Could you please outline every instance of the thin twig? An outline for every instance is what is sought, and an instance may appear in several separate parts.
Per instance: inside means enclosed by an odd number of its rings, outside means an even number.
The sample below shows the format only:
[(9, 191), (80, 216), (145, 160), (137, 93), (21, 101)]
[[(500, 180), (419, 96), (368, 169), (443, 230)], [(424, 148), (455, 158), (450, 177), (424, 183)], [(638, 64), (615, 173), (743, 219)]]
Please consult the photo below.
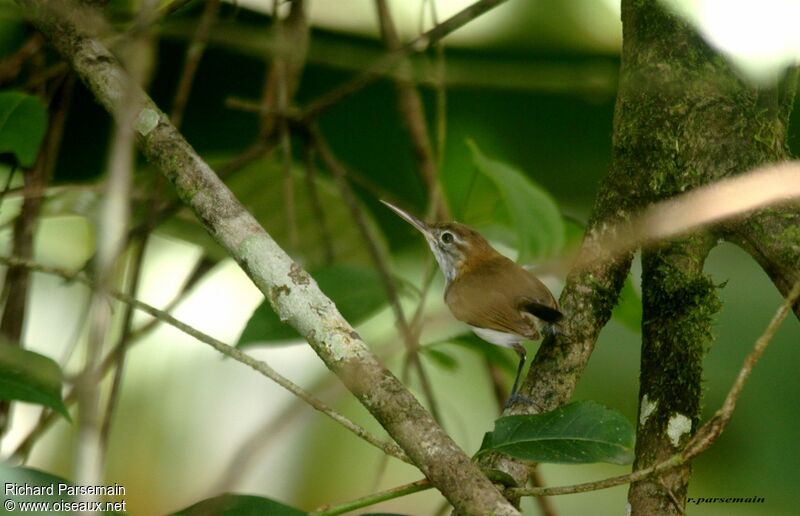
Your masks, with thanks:
[[(195, 264), (191, 272), (177, 294), (167, 303), (162, 310), (170, 314), (174, 308), (185, 299), (185, 297), (190, 291), (217, 263), (217, 262), (205, 256), (199, 259)], [(131, 341), (138, 341), (155, 328), (159, 323), (159, 319), (154, 318), (141, 326), (132, 330), (130, 338)], [(119, 346), (111, 351), (119, 353), (121, 349)], [(106, 365), (104, 360), (104, 366)]]
[(182, 8), (195, 1), (196, 0), (174, 0), (166, 4), (159, 8), (157, 14), (157, 18), (163, 18), (168, 16), (176, 12)]
[[(111, 289), (106, 292), (110, 297), (127, 304), (156, 318), (165, 323), (210, 346), (221, 353), (253, 369), (300, 398), (317, 410), (323, 413), (356, 435), (384, 452), (405, 462), (410, 462), (404, 452), (395, 444), (382, 441), (360, 426), (353, 422), (272, 369), (266, 362), (256, 359), (236, 348), (214, 338), (184, 323), (167, 313), (122, 292)], [(62, 269), (12, 257), (0, 256), (0, 263), (9, 266), (19, 266), (33, 271), (57, 276), (70, 281), (76, 281), (91, 287), (96, 283), (83, 274), (66, 271)]]
[(426, 253), (425, 264), (425, 270), (423, 276), (423, 280), (419, 295), (419, 300), (416, 308), (411, 320), (410, 326), (414, 339), (418, 340), (421, 334), (424, 311), (425, 306), (434, 278), (438, 271), (438, 267), (435, 263), (433, 258), (430, 254)]
[(331, 507), (323, 507), (309, 513), (309, 516), (333, 516), (341, 514), (389, 500), (397, 498), (429, 489), (433, 487), (427, 479), (423, 479), (417, 481), (367, 496)]
[(205, 4), (204, 9), (186, 53), (184, 64), (174, 98), (170, 118), (175, 126), (181, 128), (185, 107), (188, 101), (195, 75), (204, 54), (211, 28), (216, 20), (221, 0), (207, 0)]
[[(11, 184), (13, 180), (15, 174), (19, 164), (15, 160), (11, 167), (8, 171), (5, 184), (0, 192), (0, 206), (2, 204), (8, 194), (12, 192)], [(24, 184), (19, 190), (24, 194), (25, 190)]]
[(39, 52), (44, 42), (44, 38), (39, 33), (33, 33), (26, 41), (16, 52), (8, 56), (0, 62), (0, 85), (4, 85), (11, 82), (16, 79), (25, 63)]
[(693, 437), (686, 446), (687, 452), (690, 456), (694, 456), (708, 448), (719, 436), (727, 426), (732, 416), (744, 386), (754, 367), (761, 357), (783, 321), (792, 310), (792, 306), (800, 297), (800, 282), (798, 282), (786, 297), (784, 302), (773, 317), (763, 334), (757, 340), (754, 347), (745, 359), (736, 379), (724, 401), (722, 406), (715, 414)]
[(406, 57), (411, 54), (424, 51), (432, 43), (439, 40), (507, 0), (479, 0), (421, 35), (398, 49), (383, 56), (354, 78), (320, 97), (309, 105), (304, 112), (304, 116), (308, 119), (313, 119), (318, 117), (330, 108), (383, 76), (387, 71), (391, 70)]
[[(288, 121), (284, 119), (279, 121), (279, 137), (281, 152), (281, 161), (283, 172), (283, 189), (287, 223), (289, 234), (289, 242), (292, 249), (297, 249), (299, 238), (296, 212), (296, 208), (291, 140)], [(279, 105), (285, 105), (286, 101), (285, 97), (286, 83), (284, 74), (279, 74), (279, 96)]]
[[(437, 168), (442, 169), (444, 162), (444, 156), (446, 140), (447, 120), (446, 115), (447, 111), (446, 76), (446, 65), (443, 40), (437, 40), (434, 44), (436, 56), (435, 80), (436, 104), (436, 146)], [(436, 6), (436, 0), (427, 0), (430, 6), (432, 22), (435, 26), (439, 24)]]
[[(133, 334), (132, 327), (134, 311), (132, 305), (127, 304), (125, 308), (122, 325), (122, 333), (115, 348), (117, 360), (112, 379), (112, 383), (100, 430), (100, 437), (101, 449), (107, 450), (113, 418), (120, 396), (128, 348)], [(150, 236), (146, 235), (137, 242), (130, 242), (129, 247), (133, 247), (133, 255), (130, 262), (130, 269), (129, 292), (132, 297), (136, 298), (138, 294), (143, 268), (145, 253), (148, 242)], [(101, 361), (99, 378), (104, 376), (102, 361)]]
[[(687, 234), (692, 231), (729, 221), (769, 206), (778, 206), (800, 198), (800, 161), (795, 160), (761, 165), (746, 172), (698, 187), (669, 199), (649, 205), (638, 213), (631, 214), (629, 221), (605, 227), (596, 248), (605, 255), (622, 255), (641, 246)], [(577, 267), (586, 267), (599, 258), (596, 253), (584, 255), (578, 260)]]
[(278, 13), (278, 2), (274, 0), (272, 9), (275, 38), (275, 44), (271, 49), (273, 54), (266, 57), (271, 64), (266, 74), (258, 109), (260, 116), (259, 139), (268, 139), (272, 137), (277, 121), (287, 118), (280, 114), (291, 109), (291, 103), (297, 90), (306, 61), (309, 42), (309, 26), (306, 14), (305, 0), (292, 0), (287, 17), (281, 19)]
[[(122, 41), (118, 53), (129, 75), (129, 79), (122, 87), (114, 101), (113, 117), (114, 129), (108, 160), (108, 175), (103, 192), (99, 221), (96, 231), (97, 251), (94, 258), (94, 278), (90, 303), (89, 330), (83, 366), (74, 384), (78, 407), (75, 448), (74, 480), (83, 485), (97, 485), (103, 478), (107, 442), (103, 438), (103, 424), (100, 405), (100, 366), (104, 346), (110, 335), (112, 317), (107, 297), (113, 286), (115, 271), (128, 242), (126, 237), (130, 218), (130, 194), (135, 163), (135, 121), (139, 111), (137, 88), (145, 82), (151, 43), (147, 29), (133, 32), (130, 38)], [(155, 1), (145, 1), (133, 24), (140, 25), (155, 11)], [(95, 501), (95, 494), (89, 493), (81, 496), (81, 501)]]
[[(431, 206), (436, 208), (435, 217), (441, 220), (450, 218), (438, 183), (438, 171), (431, 144), (423, 105), (418, 90), (412, 80), (403, 78), (412, 74), (401, 72), (394, 80), (395, 87), (398, 97), (398, 107), (408, 133), (417, 162), (417, 166), (429, 193)], [(375, 0), (380, 29), (386, 47), (391, 51), (397, 51), (401, 45), (389, 7), (386, 0)], [(403, 57), (398, 65), (405, 70), (411, 68), (407, 57)]]
[[(220, 178), (224, 179), (256, 160), (268, 153), (272, 150), (272, 143), (258, 142), (243, 150), (240, 154), (232, 158), (227, 162), (219, 167), (218, 172)], [(181, 210), (185, 206), (179, 198), (174, 198), (165, 202), (158, 208), (152, 218), (144, 221), (130, 229), (128, 235), (128, 239), (150, 232)]]
[[(27, 196), (29, 192), (41, 191), (49, 184), (61, 146), (66, 118), (69, 110), (74, 83), (74, 76), (65, 76), (64, 80), (52, 89), (52, 97), (50, 101), (48, 126), (46, 134), (33, 167), (22, 171), (23, 183), (23, 200), (19, 213), (13, 222), (12, 254), (32, 259), (34, 248), (34, 241), (43, 200), (37, 196)], [(22, 346), (23, 326), (27, 319), (27, 312), (30, 284), (28, 271), (12, 267), (6, 272), (1, 296), (4, 303), (2, 318), (0, 318), (0, 331), (10, 343)], [(0, 435), (10, 427), (11, 407), (10, 401), (3, 400), (0, 404)], [(8, 182), (3, 192), (5, 194), (16, 169), (16, 165), (9, 171)]]

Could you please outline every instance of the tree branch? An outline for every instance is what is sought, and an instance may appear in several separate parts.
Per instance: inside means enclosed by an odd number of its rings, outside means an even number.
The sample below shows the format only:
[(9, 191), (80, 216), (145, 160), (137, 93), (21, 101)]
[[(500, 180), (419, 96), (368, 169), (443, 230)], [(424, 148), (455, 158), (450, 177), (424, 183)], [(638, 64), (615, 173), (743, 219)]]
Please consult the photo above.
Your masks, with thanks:
[[(720, 307), (715, 285), (703, 272), (703, 264), (713, 244), (713, 238), (701, 233), (642, 251), (642, 274), (643, 308), (639, 406), (634, 470), (643, 469), (669, 459), (693, 434), (699, 420), (702, 394), (702, 368), (706, 345), (710, 340), (714, 314)], [(668, 474), (632, 483), (628, 498), (634, 514), (681, 514), (684, 510), (684, 502), (691, 469), (687, 466), (671, 469)]]
[[(209, 232), (236, 260), (270, 302), (278, 315), (305, 337), (330, 370), (339, 376), (351, 391), (384, 427), (423, 473), (457, 509), (467, 514), (518, 514), (479, 469), (438, 425), (396, 377), (383, 367), (354, 330), (341, 316), (335, 306), (320, 290), (311, 277), (284, 252), (245, 209), (143, 91), (136, 89), (138, 143), (141, 150), (174, 184), (181, 199), (190, 206)], [(67, 60), (95, 97), (110, 112), (115, 111), (115, 102), (129, 80), (113, 55), (98, 41), (90, 37), (78, 24), (80, 11), (73, 6), (59, 10), (60, 2), (49, 0), (17, 0), (34, 24)]]
[[(782, 295), (786, 297), (794, 284), (800, 281), (800, 206), (796, 205), (765, 209), (747, 218), (725, 226), (723, 233), (726, 239), (742, 248), (754, 258), (768, 275)], [(800, 320), (800, 303), (795, 303), (793, 308), (795, 316)]]

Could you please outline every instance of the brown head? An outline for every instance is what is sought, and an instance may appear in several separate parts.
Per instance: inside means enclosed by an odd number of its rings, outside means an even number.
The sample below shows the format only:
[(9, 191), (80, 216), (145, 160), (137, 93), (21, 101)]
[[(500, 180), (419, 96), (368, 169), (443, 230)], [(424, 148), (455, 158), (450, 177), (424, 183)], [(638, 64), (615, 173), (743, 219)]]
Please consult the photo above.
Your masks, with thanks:
[(380, 201), (387, 206), (422, 233), (425, 237), (445, 277), (448, 284), (459, 275), (473, 267), (476, 261), (495, 256), (497, 253), (480, 233), (466, 225), (455, 222), (441, 222), (428, 224), (405, 211), (385, 201)]

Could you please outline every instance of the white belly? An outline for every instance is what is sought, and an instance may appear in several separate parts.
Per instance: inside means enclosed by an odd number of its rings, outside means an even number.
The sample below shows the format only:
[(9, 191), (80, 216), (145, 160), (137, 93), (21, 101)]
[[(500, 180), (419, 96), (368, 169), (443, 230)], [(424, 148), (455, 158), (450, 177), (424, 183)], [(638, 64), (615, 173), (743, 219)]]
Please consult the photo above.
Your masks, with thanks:
[(470, 326), (472, 330), (477, 336), (486, 341), (493, 344), (506, 347), (513, 349), (515, 345), (527, 339), (518, 335), (485, 328), (481, 328)]

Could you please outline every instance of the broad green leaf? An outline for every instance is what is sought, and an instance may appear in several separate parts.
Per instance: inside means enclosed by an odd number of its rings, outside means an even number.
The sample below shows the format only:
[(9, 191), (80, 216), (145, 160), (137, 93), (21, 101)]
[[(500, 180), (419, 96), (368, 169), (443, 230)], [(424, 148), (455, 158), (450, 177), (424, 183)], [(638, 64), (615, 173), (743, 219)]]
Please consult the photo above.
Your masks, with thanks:
[(605, 407), (593, 401), (574, 402), (547, 413), (532, 415), (518, 415), (503, 417), (496, 421), (494, 431), (486, 434), (478, 455), (494, 450), (520, 459), (541, 462), (569, 464), (604, 462), (619, 464), (632, 463), (635, 433), (631, 423), (619, 412)]
[(174, 516), (253, 516), (267, 515), (272, 516), (303, 516), (308, 513), (267, 498), (249, 495), (231, 494), (224, 494), (201, 501), (191, 506), (174, 513)]
[(14, 91), (1, 91), (0, 96), (0, 154), (11, 153), (15, 155), (20, 164), (26, 167), (32, 166), (36, 158), (47, 127), (47, 113), (45, 104), (37, 97)]
[(618, 301), (612, 313), (612, 317), (626, 327), (637, 333), (641, 331), (642, 309), (641, 299), (633, 284), (631, 275), (629, 274), (626, 279), (620, 293)]
[(70, 419), (61, 395), (62, 383), (62, 371), (56, 362), (46, 356), (0, 341), (0, 399), (23, 401), (43, 405), (56, 411)]
[(560, 252), (565, 242), (565, 231), (563, 219), (555, 202), (548, 193), (520, 171), (510, 165), (490, 158), (484, 155), (471, 139), (468, 144), (472, 152), (474, 162), (479, 172), (491, 180), (499, 191), (512, 225), (517, 234), (518, 262), (525, 263), (542, 258), (554, 256)]
[[(345, 319), (353, 325), (363, 321), (382, 308), (386, 302), (385, 292), (377, 272), (372, 269), (357, 266), (338, 264), (310, 272), (322, 291), (332, 299)], [(279, 341), (299, 338), (299, 334), (290, 326), (281, 321), (266, 299), (254, 312), (247, 324), (237, 344), (242, 347), (258, 343)]]

